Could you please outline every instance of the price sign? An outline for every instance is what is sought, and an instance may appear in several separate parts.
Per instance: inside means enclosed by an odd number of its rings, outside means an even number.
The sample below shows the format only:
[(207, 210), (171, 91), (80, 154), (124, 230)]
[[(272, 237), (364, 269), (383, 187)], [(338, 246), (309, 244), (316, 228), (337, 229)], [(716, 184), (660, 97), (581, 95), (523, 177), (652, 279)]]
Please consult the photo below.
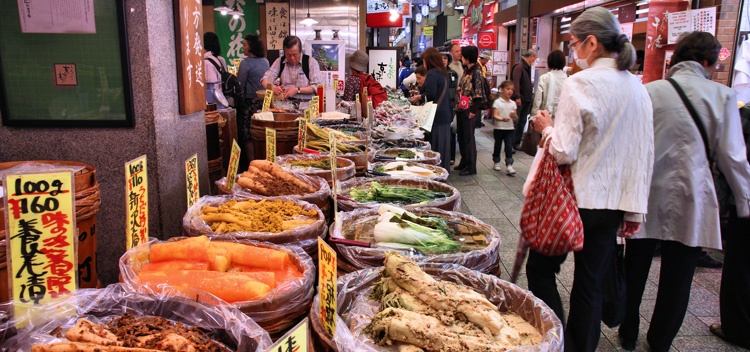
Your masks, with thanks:
[(149, 238), (148, 207), (148, 188), (147, 165), (147, 157), (145, 155), (125, 163), (126, 185), (126, 207), (127, 211), (126, 224), (127, 233), (126, 238), (126, 251), (140, 244), (148, 242)]
[(273, 98), (273, 90), (269, 89), (266, 89), (262, 108), (262, 112), (267, 112), (270, 108), (271, 103)]
[(361, 107), (360, 94), (356, 94), (355, 97), (355, 116), (357, 121), (361, 122), (362, 120), (362, 111)]
[(275, 163), (276, 161), (276, 129), (267, 128), (265, 129), (266, 145), (266, 160)]
[(235, 185), (240, 155), (240, 148), (236, 141), (237, 140), (233, 140), (232, 148), (230, 156), (226, 180), (226, 186), (229, 191), (232, 192)]
[(329, 133), (329, 146), (330, 156), (332, 187), (333, 196), (334, 204), (334, 216), (335, 220), (338, 217), (337, 204), (338, 187), (339, 185), (337, 178), (337, 142), (336, 137), (334, 133)]
[(75, 249), (77, 236), (74, 204), (73, 171), (56, 170), (51, 172), (28, 174), (7, 174), (4, 181), (7, 203), (6, 220), (8, 231), (7, 237), (9, 254), (8, 261), (8, 275), (11, 279), (12, 298), (16, 317), (21, 315), (31, 307), (45, 303), (63, 294), (75, 292), (77, 288), (77, 275), (78, 267)]
[(318, 291), (320, 295), (320, 301), (319, 312), (321, 323), (332, 338), (336, 329), (337, 303), (337, 259), (336, 252), (324, 241), (318, 237), (319, 273), (319, 284)]
[(316, 95), (315, 94), (312, 98), (311, 102), (312, 110), (311, 112), (312, 116), (311, 116), (314, 121), (319, 114), (319, 103), (320, 105), (319, 97)]
[(309, 121), (309, 111), (305, 109), (305, 116), (301, 118), (300, 119), (299, 129), (298, 144), (301, 152), (306, 146), (307, 142), (307, 125)]
[(308, 318), (305, 318), (293, 328), (283, 336), (266, 351), (271, 352), (284, 352), (288, 351), (299, 352), (306, 352), (309, 350), (308, 343), (308, 337), (309, 333), (308, 326)]
[(190, 208), (199, 198), (199, 184), (198, 161), (197, 153), (185, 161), (186, 177), (187, 203), (187, 207)]
[(335, 92), (338, 92), (338, 88), (339, 76), (338, 74), (334, 74), (333, 77), (333, 87)]

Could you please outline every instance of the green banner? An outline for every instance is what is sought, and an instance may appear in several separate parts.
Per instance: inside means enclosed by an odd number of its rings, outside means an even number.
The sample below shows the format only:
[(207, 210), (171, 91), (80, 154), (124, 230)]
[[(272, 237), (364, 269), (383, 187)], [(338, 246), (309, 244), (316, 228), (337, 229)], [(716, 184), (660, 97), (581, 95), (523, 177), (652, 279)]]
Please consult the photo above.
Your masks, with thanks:
[(237, 3), (237, 11), (244, 13), (244, 16), (239, 16), (236, 20), (231, 14), (223, 15), (219, 11), (214, 11), (216, 33), (219, 39), (223, 53), (228, 65), (233, 65), (231, 60), (244, 58), (243, 47), (243, 39), (246, 34), (257, 34), (259, 29), (260, 20), (258, 3), (254, 0), (229, 0), (225, 1), (219, 0), (215, 0), (215, 8), (225, 4), (230, 8), (234, 8), (235, 3)]

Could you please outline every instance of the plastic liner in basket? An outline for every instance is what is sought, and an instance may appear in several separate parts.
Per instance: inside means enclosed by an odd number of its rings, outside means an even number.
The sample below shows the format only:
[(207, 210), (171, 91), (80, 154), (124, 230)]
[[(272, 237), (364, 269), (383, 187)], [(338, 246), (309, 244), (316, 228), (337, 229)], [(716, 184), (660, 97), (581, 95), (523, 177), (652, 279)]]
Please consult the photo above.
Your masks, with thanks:
[[(245, 194), (236, 194), (232, 196), (204, 196), (189, 208), (183, 219), (183, 227), (186, 233), (191, 237), (203, 235), (210, 237), (232, 237), (260, 241), (265, 241), (281, 245), (292, 244), (300, 246), (308, 253), (314, 253), (317, 249), (317, 237), (325, 238), (327, 230), (327, 222), (324, 215), (317, 206), (301, 200), (288, 197), (268, 197)], [(260, 201), (266, 199), (270, 201), (290, 201), (306, 210), (314, 209), (317, 213), (315, 223), (276, 233), (266, 232), (217, 232), (211, 229), (208, 223), (200, 218), (203, 206), (219, 206), (233, 199), (238, 201), (249, 200)]]
[[(499, 252), (502, 240), (499, 233), (491, 226), (474, 217), (458, 212), (449, 211), (433, 208), (420, 208), (409, 210), (417, 216), (426, 216), (442, 218), (458, 226), (467, 226), (466, 230), (472, 230), (483, 233), (487, 245), (480, 249), (442, 254), (428, 255), (412, 250), (397, 250), (384, 248), (352, 246), (330, 240), (331, 244), (338, 254), (340, 268), (348, 272), (373, 267), (383, 266), (386, 252), (395, 251), (410, 258), (419, 263), (456, 264), (485, 273), (494, 274), (499, 274), (500, 265), (500, 257)], [(379, 215), (377, 209), (360, 209), (339, 214), (339, 221), (332, 224), (330, 231), (330, 238), (339, 238), (371, 243), (374, 227), (377, 223)]]
[[(3, 322), (0, 326), (0, 351), (30, 351), (32, 345), (67, 341), (67, 339), (55, 337), (53, 331), (60, 327), (65, 331), (83, 317), (97, 324), (104, 323), (128, 313), (137, 316), (156, 316), (198, 328), (233, 351), (266, 351), (271, 345), (271, 337), (249, 317), (233, 306), (213, 296), (203, 293), (200, 300), (211, 302), (207, 303), (175, 296), (174, 289), (165, 287), (163, 291), (146, 294), (134, 292), (122, 284), (115, 284), (102, 289), (82, 289), (69, 296), (42, 306), (36, 310)], [(19, 321), (30, 321), (25, 328), (16, 331), (15, 324)], [(12, 309), (12, 302), (1, 304), (0, 310)]]
[[(415, 150), (408, 148), (382, 148), (373, 150), (368, 154), (368, 159), (370, 162), (389, 161), (394, 160), (392, 159), (387, 160), (383, 158), (395, 158), (395, 161), (405, 161), (433, 165), (439, 165), (441, 161), (441, 153), (430, 150)], [(399, 157), (400, 154), (413, 152), (415, 151), (423, 156), (418, 156), (414, 158), (405, 158)]]
[[(299, 172), (309, 176), (321, 177), (330, 183), (332, 180), (330, 169), (324, 169), (312, 167), (305, 168), (289, 165), (293, 161), (312, 161), (327, 160), (331, 157), (327, 154), (285, 154), (277, 157), (277, 164), (288, 171), (295, 172)], [(341, 157), (337, 157), (337, 180), (344, 181), (354, 177), (356, 171), (355, 168), (354, 162), (348, 159)]]
[[(330, 198), (331, 191), (330, 187), (326, 181), (320, 177), (310, 176), (295, 172), (290, 172), (296, 177), (308, 184), (314, 187), (317, 191), (308, 194), (300, 195), (289, 195), (285, 197), (302, 200), (316, 205), (323, 210), (328, 203)], [(225, 177), (215, 182), (222, 194), (251, 195), (262, 196), (252, 192), (250, 189), (244, 188), (236, 184), (232, 192), (229, 191), (226, 187), (226, 177)]]
[[(271, 335), (277, 335), (295, 324), (309, 309), (314, 291), (314, 285), (317, 273), (311, 257), (298, 246), (281, 246), (268, 243), (230, 237), (224, 238), (213, 238), (212, 241), (224, 241), (283, 251), (288, 253), (293, 265), (297, 266), (303, 277), (293, 279), (283, 284), (278, 286), (261, 299), (229, 303), (251, 318)], [(138, 277), (142, 267), (147, 263), (151, 245), (162, 242), (154, 240), (146, 244), (140, 245), (128, 251), (120, 258), (119, 263), (121, 280), (129, 290), (147, 293), (152, 291), (152, 285), (142, 285)], [(174, 295), (181, 295), (178, 291), (173, 291)], [(181, 238), (174, 238), (171, 240), (178, 240)], [(159, 285), (160, 288), (168, 285)]]
[(382, 138), (380, 139), (373, 139), (373, 146), (378, 149), (387, 148), (414, 148), (418, 150), (431, 150), (431, 142), (413, 138), (400, 139), (392, 140)]
[[(367, 167), (367, 157), (364, 151), (360, 151), (362, 152), (337, 153), (337, 157), (342, 157), (351, 160), (355, 165), (355, 169), (363, 169)], [(295, 145), (292, 151), (296, 154), (303, 154), (303, 152), (299, 145)], [(364, 142), (354, 142), (353, 144), (363, 145), (364, 147)], [(321, 154), (325, 154), (327, 152), (321, 152)]]
[[(532, 352), (563, 351), (564, 344), (563, 325), (556, 315), (542, 300), (537, 298), (530, 292), (495, 276), (480, 273), (455, 264), (419, 264), (425, 271), (437, 279), (465, 285), (483, 294), (504, 313), (513, 313), (518, 315), (537, 329), (542, 335), (542, 342), (532, 346), (521, 346), (507, 351)], [(381, 278), (382, 267), (359, 270), (345, 275), (338, 278), (337, 313), (337, 326), (334, 339), (325, 331), (320, 323), (319, 306), (320, 295), (315, 296), (309, 318), (314, 342), (318, 351), (330, 351), (353, 352), (398, 351), (396, 346), (377, 346), (362, 330), (379, 310), (379, 302), (368, 299), (374, 283)]]
[(400, 206), (405, 206), (406, 209), (412, 209), (426, 207), (432, 207), (450, 211), (456, 211), (460, 209), (461, 201), (461, 196), (459, 191), (454, 187), (444, 183), (429, 180), (419, 179), (405, 179), (387, 178), (386, 177), (373, 179), (363, 178), (355, 178), (342, 183), (338, 193), (349, 199), (341, 198), (337, 199), (339, 211), (350, 211), (362, 208), (376, 208), (383, 203), (371, 202), (359, 202), (350, 198), (350, 191), (353, 189), (369, 189), (372, 182), (377, 182), (384, 186), (395, 187), (411, 187), (444, 192), (449, 195), (444, 198), (440, 198), (430, 202), (404, 205), (405, 204), (394, 204)]
[(424, 168), (433, 172), (434, 176), (429, 177), (416, 174), (408, 175), (398, 175), (400, 174), (389, 171), (381, 171), (390, 175), (388, 176), (378, 176), (380, 177), (407, 178), (426, 179), (439, 182), (446, 182), (449, 176), (449, 171), (439, 166), (412, 162), (408, 161), (385, 161), (371, 164), (371, 169), (378, 171), (377, 169), (382, 166), (384, 167), (389, 164), (396, 163), (404, 164), (407, 166)]

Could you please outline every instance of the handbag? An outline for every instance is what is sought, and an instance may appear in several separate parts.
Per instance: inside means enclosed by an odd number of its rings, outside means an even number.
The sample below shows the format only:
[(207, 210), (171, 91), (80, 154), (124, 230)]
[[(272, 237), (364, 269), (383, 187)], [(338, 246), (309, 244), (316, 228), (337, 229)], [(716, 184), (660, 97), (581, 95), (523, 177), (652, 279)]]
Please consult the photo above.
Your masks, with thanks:
[(529, 128), (529, 130), (524, 134), (520, 145), (520, 149), (525, 153), (531, 156), (535, 156), (537, 152), (537, 148), (541, 140), (542, 135), (533, 128)]
[(544, 255), (551, 256), (561, 255), (573, 251), (579, 251), (583, 249), (583, 226), (576, 202), (570, 168), (568, 165), (559, 166), (549, 151), (549, 147), (545, 147), (542, 160), (528, 195), (525, 199), (521, 217), (521, 236), (529, 247)]
[(602, 320), (608, 327), (613, 328), (619, 325), (624, 321), (626, 308), (626, 281), (624, 255), (625, 247), (625, 243), (616, 243), (614, 255), (612, 259), (612, 263), (605, 273), (603, 280), (602, 291)]

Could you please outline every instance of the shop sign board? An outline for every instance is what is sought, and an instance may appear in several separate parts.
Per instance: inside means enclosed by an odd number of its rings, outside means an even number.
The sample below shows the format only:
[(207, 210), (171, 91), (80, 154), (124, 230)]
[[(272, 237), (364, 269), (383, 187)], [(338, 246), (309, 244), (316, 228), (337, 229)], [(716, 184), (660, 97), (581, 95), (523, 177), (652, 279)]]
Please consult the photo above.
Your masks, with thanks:
[(695, 31), (708, 32), (715, 35), (716, 27), (716, 7), (707, 8), (667, 13), (668, 33), (668, 44), (676, 44), (682, 34)]
[(180, 114), (185, 115), (205, 110), (206, 100), (204, 83), (203, 50), (202, 38), (203, 34), (203, 17), (201, 4), (194, 1), (184, 0), (176, 0), (177, 7), (175, 15), (177, 54), (177, 72)]
[(668, 30), (667, 17), (669, 13), (684, 11), (688, 9), (689, 2), (679, 1), (665, 1), (651, 2), (649, 5), (648, 20), (646, 36), (646, 44), (642, 82), (643, 84), (663, 78), (663, 68), (665, 60), (665, 48), (668, 44)]
[(494, 31), (494, 17), (496, 10), (497, 6), (497, 2), (492, 2), (494, 3), (484, 4), (482, 11), (482, 22), (481, 26), (480, 31)]
[(282, 50), (283, 45), (282, 44), (285, 38), (290, 35), (290, 21), (289, 2), (283, 3), (268, 2), (266, 5), (266, 40), (267, 50)]
[(483, 8), (484, 4), (482, 0), (472, 0), (470, 4), (466, 7), (465, 16), (463, 20), (463, 27), (462, 29), (463, 37), (470, 37), (478, 33), (482, 26), (483, 18)]
[(51, 170), (45, 172), (22, 174), (7, 174), (4, 179), (5, 191), (6, 225), (9, 256), (7, 264), (11, 289), (11, 297), (15, 316), (22, 316), (28, 309), (49, 301), (61, 295), (75, 292), (77, 288), (76, 229), (74, 198), (73, 174), (71, 170)]
[[(216, 33), (222, 49), (226, 50), (223, 56), (229, 62), (247, 57), (243, 53), (243, 45), (244, 35), (248, 33), (254, 34), (258, 32), (260, 24), (259, 4), (255, 1), (249, 0), (229, 0), (224, 4), (229, 7), (234, 7), (235, 3), (237, 11), (243, 13), (243, 16), (222, 15), (220, 12), (213, 11)], [(235, 64), (238, 69), (239, 64)]]
[(337, 258), (336, 253), (322, 238), (318, 238), (319, 274), (319, 285), (318, 290), (320, 298), (319, 313), (321, 324), (330, 336), (335, 336), (337, 311)]
[[(366, 5), (366, 25), (370, 28), (383, 28), (402, 27), (403, 25), (405, 16), (409, 16), (411, 4), (408, 2), (396, 4), (390, 1), (382, 0), (367, 0)], [(396, 16), (391, 17), (391, 8), (397, 11)]]
[(126, 227), (127, 231), (126, 240), (126, 250), (149, 241), (148, 196), (148, 183), (147, 156), (143, 155), (125, 163), (126, 187), (125, 186), (127, 216), (126, 217)]
[(477, 41), (479, 49), (496, 49), (497, 45), (497, 37), (494, 32), (479, 32)]
[(187, 201), (187, 208), (190, 208), (193, 204), (197, 202), (200, 196), (199, 185), (198, 160), (197, 153), (187, 159), (185, 163), (186, 171), (186, 179)]
[(384, 87), (397, 87), (397, 78), (398, 60), (399, 48), (367, 48), (367, 52), (369, 56), (369, 73)]
[(236, 177), (239, 163), (240, 155), (240, 148), (236, 141), (237, 140), (233, 140), (228, 167), (226, 179), (226, 188), (231, 192), (233, 191), (236, 181)]
[(266, 148), (266, 160), (275, 164), (276, 160), (276, 130), (267, 127), (265, 128)]
[(293, 328), (274, 343), (271, 347), (266, 350), (268, 352), (284, 352), (288, 351), (297, 352), (307, 352), (310, 350), (308, 346), (308, 337), (309, 333), (308, 326), (308, 318), (305, 318)]

